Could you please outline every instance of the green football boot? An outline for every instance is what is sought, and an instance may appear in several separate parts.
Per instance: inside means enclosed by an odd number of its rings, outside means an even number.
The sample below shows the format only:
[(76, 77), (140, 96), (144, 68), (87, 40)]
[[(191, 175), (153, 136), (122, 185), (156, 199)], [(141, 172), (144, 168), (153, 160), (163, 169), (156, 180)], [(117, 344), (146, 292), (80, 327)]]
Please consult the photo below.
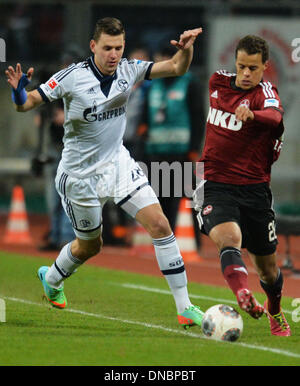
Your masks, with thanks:
[(191, 305), (182, 312), (183, 313), (178, 314), (178, 320), (180, 325), (187, 329), (192, 326), (197, 325), (201, 327), (204, 312), (201, 311), (200, 307), (192, 305)]
[(38, 272), (38, 276), (43, 285), (45, 296), (51, 305), (56, 308), (63, 309), (67, 306), (67, 300), (64, 294), (63, 287), (56, 289), (50, 286), (49, 285), (46, 281), (45, 277), (49, 267), (45, 266), (43, 266), (39, 268)]

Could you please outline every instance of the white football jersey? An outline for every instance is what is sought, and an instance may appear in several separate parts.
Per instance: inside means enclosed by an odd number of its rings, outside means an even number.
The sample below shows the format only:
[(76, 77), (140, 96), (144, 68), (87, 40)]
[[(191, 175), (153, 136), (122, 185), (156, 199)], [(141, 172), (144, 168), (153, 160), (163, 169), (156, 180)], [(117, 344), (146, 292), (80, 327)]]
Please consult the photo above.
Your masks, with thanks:
[(65, 118), (64, 127), (65, 131), (63, 140), (64, 146), (62, 154), (61, 165), (67, 174), (80, 178), (85, 178), (96, 174), (105, 165), (118, 156), (123, 144), (123, 137), (126, 126), (126, 116), (127, 102), (134, 84), (142, 79), (148, 79), (153, 63), (134, 59), (129, 61), (125, 58), (121, 60), (115, 73), (111, 76), (103, 76), (95, 64), (93, 55), (88, 60), (72, 65), (65, 69), (56, 73), (45, 83), (40, 85), (38, 89), (44, 101), (48, 103), (63, 97)]

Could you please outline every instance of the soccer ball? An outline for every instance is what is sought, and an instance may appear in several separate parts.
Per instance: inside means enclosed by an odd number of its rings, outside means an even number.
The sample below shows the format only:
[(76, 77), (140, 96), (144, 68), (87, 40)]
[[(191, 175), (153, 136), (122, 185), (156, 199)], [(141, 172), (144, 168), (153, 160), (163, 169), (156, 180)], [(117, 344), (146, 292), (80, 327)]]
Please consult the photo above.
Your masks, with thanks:
[(230, 341), (232, 342), (237, 340), (241, 336), (243, 329), (243, 321), (241, 315), (232, 307), (227, 305), (221, 304), (210, 307), (205, 313), (202, 322), (202, 330), (205, 336), (217, 340)]

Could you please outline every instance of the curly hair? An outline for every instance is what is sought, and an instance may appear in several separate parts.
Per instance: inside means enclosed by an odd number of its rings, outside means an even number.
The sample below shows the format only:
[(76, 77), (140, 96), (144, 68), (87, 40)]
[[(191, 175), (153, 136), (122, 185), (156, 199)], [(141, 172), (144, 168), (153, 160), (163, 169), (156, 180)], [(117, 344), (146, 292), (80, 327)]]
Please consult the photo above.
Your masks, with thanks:
[(257, 36), (253, 35), (247, 35), (239, 41), (236, 47), (235, 53), (235, 57), (237, 57), (238, 50), (239, 51), (244, 51), (249, 55), (258, 54), (256, 53), (261, 53), (262, 57), (262, 62), (265, 63), (269, 58), (269, 48), (267, 42), (263, 39)]

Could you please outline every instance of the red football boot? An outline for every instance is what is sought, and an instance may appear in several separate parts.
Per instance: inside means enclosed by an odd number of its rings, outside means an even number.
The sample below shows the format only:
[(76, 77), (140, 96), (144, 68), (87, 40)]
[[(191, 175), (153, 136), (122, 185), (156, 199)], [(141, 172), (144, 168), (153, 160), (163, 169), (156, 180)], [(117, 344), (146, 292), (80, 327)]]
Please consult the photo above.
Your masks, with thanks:
[(281, 336), (291, 336), (291, 330), (289, 325), (282, 311), (282, 309), (278, 314), (272, 315), (268, 312), (268, 310), (267, 299), (264, 304), (264, 305), (266, 312), (270, 325), (271, 333), (272, 335)]
[(239, 305), (241, 309), (248, 313), (252, 318), (259, 319), (265, 312), (264, 307), (259, 304), (255, 298), (250, 290), (246, 288), (244, 288), (237, 291), (237, 300)]

